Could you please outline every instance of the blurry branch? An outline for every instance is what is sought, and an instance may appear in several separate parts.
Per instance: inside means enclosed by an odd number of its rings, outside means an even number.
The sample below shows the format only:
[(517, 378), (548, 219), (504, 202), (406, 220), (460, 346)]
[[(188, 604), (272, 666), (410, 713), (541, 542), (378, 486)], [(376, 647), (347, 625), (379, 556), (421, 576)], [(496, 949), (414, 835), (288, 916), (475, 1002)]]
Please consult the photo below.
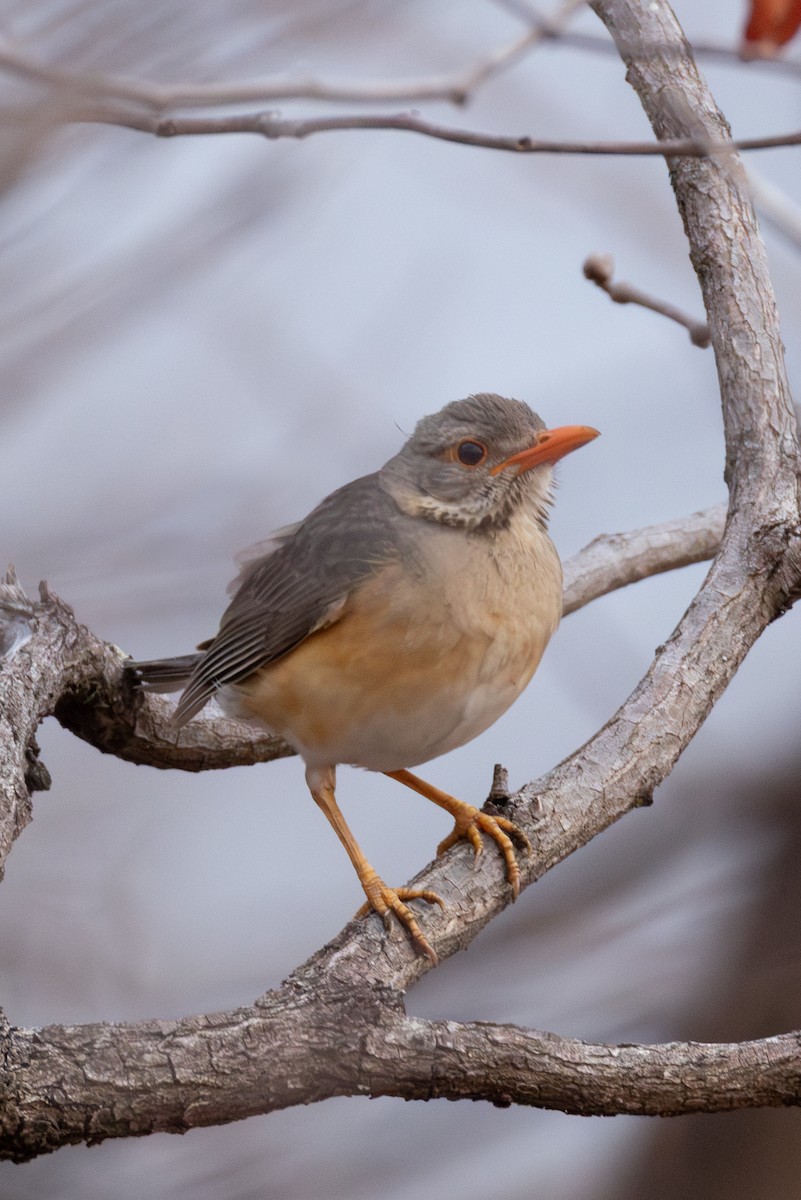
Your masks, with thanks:
[[(525, 0), (494, 0), (498, 6), (513, 14), (533, 28), (540, 29), (551, 44), (557, 44), (582, 51), (604, 55), (619, 54), (619, 47), (608, 36), (564, 31), (558, 33), (548, 32), (549, 20)], [(742, 69), (744, 64), (743, 47), (698, 38), (691, 43), (692, 54), (697, 58), (705, 58)], [(761, 66), (773, 72), (797, 78), (801, 77), (801, 60), (789, 58), (748, 56), (748, 71)], [(675, 48), (657, 44), (651, 46), (641, 45), (637, 53), (641, 59), (651, 54), (665, 55), (672, 53), (678, 56), (680, 52)]]
[[(567, 27), (575, 12), (584, 7), (585, 0), (563, 0), (551, 15), (543, 15), (521, 0), (502, 0), (501, 6), (526, 23), (526, 31), (511, 41), (497, 48), (476, 63), (452, 74), (408, 79), (394, 79), (335, 82), (306, 76), (281, 76), (242, 83), (197, 84), (193, 83), (164, 84), (88, 71), (70, 71), (44, 63), (11, 42), (0, 43), (0, 72), (49, 90), (64, 99), (111, 102), (139, 106), (154, 114), (183, 108), (218, 108), (255, 103), (302, 99), (325, 102), (368, 103), (442, 100), (462, 107), (485, 82), (508, 69), (537, 46), (559, 44), (584, 51), (617, 54), (617, 49), (610, 37), (568, 32)], [(743, 67), (740, 49), (708, 42), (695, 42), (694, 53)], [(797, 76), (801, 74), (801, 61), (775, 59), (757, 59), (754, 65)], [(665, 55), (665, 46), (654, 46), (651, 52)]]
[(747, 175), (752, 199), (762, 218), (778, 232), (797, 250), (801, 250), (801, 206), (778, 187), (759, 173), (749, 164)]
[(157, 113), (178, 108), (223, 107), (265, 101), (304, 99), (332, 102), (385, 102), (442, 100), (458, 105), (465, 105), (476, 90), (491, 78), (512, 66), (539, 44), (559, 36), (576, 10), (584, 6), (585, 0), (563, 0), (550, 18), (542, 18), (514, 40), (498, 48), (473, 65), (453, 74), (406, 80), (367, 80), (360, 83), (326, 81), (309, 77), (282, 76), (239, 84), (161, 84), (88, 72), (71, 72), (45, 64), (9, 43), (0, 44), (0, 70), (33, 84), (42, 85), (64, 98), (73, 97), (138, 105)]
[(535, 24), (531, 24), (528, 30), (516, 40), (492, 54), (484, 61), (465, 74), (461, 99), (456, 100), (457, 104), (463, 102), (482, 84), (501, 70), (511, 66), (532, 49), (548, 40), (558, 38), (564, 31), (574, 13), (585, 6), (585, 0), (564, 0), (552, 16), (543, 18)]
[[(39, 721), (53, 713), (63, 726), (100, 750), (135, 763), (194, 772), (269, 761), (295, 753), (284, 741), (220, 716), (202, 713), (176, 735), (168, 723), (174, 705), (164, 697), (133, 690), (123, 671), (127, 656), (76, 623), (72, 610), (44, 587), (39, 605), (34, 605), (24, 594), (12, 570), (0, 590), (0, 679), (7, 704), (0, 703), (0, 711), (13, 726), (33, 737)], [(565, 563), (564, 613), (571, 613), (604, 594), (647, 577), (712, 557), (721, 544), (726, 506), (720, 506), (644, 529), (599, 537)], [(13, 838), (22, 828), (11, 811), (0, 812), (0, 872)], [(25, 739), (6, 742), (0, 760), (17, 771), (18, 784), (30, 764), (19, 755)], [(42, 692), (38, 699), (33, 688), (24, 693), (25, 682), (36, 677)], [(8, 702), (16, 695), (25, 707), (12, 711)], [(15, 654), (29, 642), (28, 650), (14, 662)], [(16, 764), (6, 762), (9, 751), (17, 755)], [(29, 803), (22, 799), (22, 811), (29, 813)]]
[(684, 313), (673, 305), (650, 296), (628, 283), (613, 281), (614, 265), (612, 256), (595, 254), (588, 257), (583, 264), (583, 272), (586, 278), (591, 281), (608, 294), (615, 303), (624, 304), (634, 303), (665, 316), (686, 328), (689, 332), (691, 341), (700, 348), (707, 348), (711, 342), (708, 325)]
[[(348, 927), (278, 988), (247, 1008), (175, 1021), (18, 1029), (0, 1026), (0, 1153), (21, 1161), (65, 1144), (162, 1130), (178, 1132), (336, 1095), (448, 1096), (542, 1105), (577, 1112), (678, 1112), (801, 1102), (801, 1035), (791, 1034), (736, 1046), (597, 1046), (503, 1026), (421, 1021), (404, 1015), (401, 996), (431, 965), (413, 952), (400, 928), (386, 931), (375, 914)], [(612, 34), (669, 165), (695, 268), (702, 288), (720, 380), (730, 501), (722, 543), (703, 585), (630, 697), (589, 741), (561, 764), (508, 799), (505, 810), (531, 838), (536, 850), (520, 866), (525, 887), (633, 808), (649, 801), (697, 732), (756, 640), (801, 588), (801, 507), (798, 434), (787, 383), (773, 294), (743, 171), (727, 140), (727, 131), (666, 0), (591, 0)], [(113, 706), (120, 693), (106, 690), (107, 677), (122, 674), (122, 654), (92, 640), (69, 619), (48, 621), (37, 609), (36, 627), (5, 670), (0, 715), (0, 800), (4, 805), (0, 850), (7, 848), (29, 815), (30, 791), (46, 781), (38, 770), (34, 737), (38, 721), (49, 711), (70, 722), (63, 680), (83, 680), (73, 703), (84, 711)], [(485, 854), (475, 864), (470, 848), (462, 845), (420, 873), (415, 884), (438, 891), (448, 906), (426, 915), (426, 934), (441, 959), (465, 947), (510, 900), (500, 856)], [(676, 154), (675, 145), (695, 145), (697, 162)], [(14, 618), (26, 620), (23, 599), (13, 595)], [(659, 44), (666, 53), (643, 55), (635, 48)], [(727, 147), (725, 166), (707, 151)], [(601, 542), (588, 549), (601, 556), (614, 549)], [(45, 595), (42, 608), (58, 606)]]
[[(0, 43), (0, 70), (48, 90), (37, 110), (42, 121), (112, 125), (164, 137), (253, 133), (269, 139), (301, 139), (323, 132), (363, 130), (403, 131), (454, 143), (515, 153), (542, 154), (704, 156), (801, 144), (801, 131), (730, 141), (725, 127), (711, 140), (691, 128), (689, 137), (636, 142), (554, 141), (522, 135), (496, 135), (442, 125), (426, 120), (416, 112), (353, 114), (288, 119), (271, 110), (198, 117), (176, 113), (179, 108), (219, 108), (280, 100), (308, 99), (329, 102), (380, 102), (446, 100), (461, 106), (490, 78), (507, 69), (537, 45), (566, 38), (565, 29), (575, 11), (584, 6), (585, 0), (563, 0), (552, 16), (543, 17), (516, 0), (505, 5), (526, 21), (528, 27), (523, 34), (457, 75), (398, 81), (385, 80), (343, 84), (288, 76), (242, 84), (157, 84), (91, 73), (70, 72), (41, 63), (17, 47)], [(678, 61), (686, 51), (657, 42), (650, 48), (650, 58), (660, 62)], [(5, 124), (12, 129), (16, 119), (28, 119), (26, 109), (5, 109)], [(649, 58), (646, 45), (618, 45), (618, 51)], [(575, 44), (613, 48), (610, 40), (580, 37)]]
[(163, 137), (194, 136), (252, 133), (273, 140), (288, 138), (300, 140), (318, 133), (363, 130), (408, 132), (451, 143), (522, 154), (548, 154), (620, 156), (650, 156), (703, 158), (718, 154), (731, 154), (739, 150), (756, 150), (801, 145), (801, 131), (758, 137), (728, 140), (726, 128), (719, 129), (715, 140), (707, 141), (691, 135), (656, 141), (560, 141), (535, 139), (527, 135), (495, 135), (437, 124), (410, 112), (391, 114), (351, 114), (314, 118), (284, 118), (268, 111), (206, 117), (168, 116), (138, 112), (97, 104), (62, 108), (55, 119), (68, 123), (95, 123), (122, 127)]

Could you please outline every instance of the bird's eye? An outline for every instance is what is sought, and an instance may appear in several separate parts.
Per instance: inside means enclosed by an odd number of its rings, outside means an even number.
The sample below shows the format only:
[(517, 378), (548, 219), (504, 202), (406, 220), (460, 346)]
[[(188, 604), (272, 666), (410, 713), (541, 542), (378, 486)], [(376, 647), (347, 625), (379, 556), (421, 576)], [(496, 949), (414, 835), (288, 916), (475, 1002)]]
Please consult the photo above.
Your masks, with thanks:
[(456, 452), (456, 456), (459, 462), (465, 466), (474, 467), (483, 462), (487, 455), (487, 450), (485, 446), (478, 442), (470, 440), (465, 440), (458, 445)]

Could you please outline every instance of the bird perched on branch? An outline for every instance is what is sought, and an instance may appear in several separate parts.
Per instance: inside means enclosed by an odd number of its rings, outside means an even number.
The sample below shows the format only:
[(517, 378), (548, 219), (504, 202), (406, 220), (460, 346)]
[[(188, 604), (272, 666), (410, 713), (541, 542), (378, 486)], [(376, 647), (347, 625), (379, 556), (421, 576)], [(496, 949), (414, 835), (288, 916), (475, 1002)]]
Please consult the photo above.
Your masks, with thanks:
[(550, 429), (524, 402), (480, 393), (422, 419), (402, 449), (377, 472), (351, 482), (330, 495), (299, 523), (276, 532), (265, 551), (244, 566), (217, 634), (190, 656), (129, 664), (129, 671), (146, 690), (183, 691), (172, 719), (177, 731), (214, 696), (229, 715), (254, 722), (285, 739), (304, 760), (308, 787), (347, 850), (371, 908), (388, 920), (394, 912), (420, 951), (437, 960), (407, 901), (415, 898), (442, 904), (434, 892), (390, 887), (372, 869), (353, 836), (335, 799), (336, 764), (350, 764), (386, 773), (451, 813), (456, 824), (437, 852), (465, 837), (479, 854), (484, 833), (500, 847), (514, 896), (520, 887), (514, 839), (529, 851), (528, 839), (510, 820), (483, 812), (414, 776), (409, 769), (467, 743), (498, 719), (529, 682), (561, 617), (562, 568), (546, 529), (554, 462), (597, 436), (596, 430), (581, 425)]

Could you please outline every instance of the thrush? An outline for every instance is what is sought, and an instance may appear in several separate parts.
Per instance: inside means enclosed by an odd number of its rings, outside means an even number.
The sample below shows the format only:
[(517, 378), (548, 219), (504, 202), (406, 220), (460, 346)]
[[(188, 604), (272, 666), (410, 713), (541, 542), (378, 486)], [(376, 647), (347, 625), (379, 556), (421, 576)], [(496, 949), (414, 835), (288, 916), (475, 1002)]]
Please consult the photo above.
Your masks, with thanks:
[(394, 912), (420, 952), (437, 959), (408, 902), (414, 899), (443, 904), (432, 891), (389, 887), (370, 866), (348, 826), (335, 797), (336, 765), (348, 764), (383, 773), (408, 786), (450, 813), (456, 824), (438, 848), (439, 854), (463, 838), (480, 854), (483, 834), (496, 844), (503, 856), (513, 897), (521, 880), (514, 842), (529, 851), (528, 839), (512, 821), (487, 813), (428, 784), (408, 769), (467, 743), (494, 723), (527, 686), (561, 617), (563, 571), (547, 529), (554, 462), (597, 436), (597, 430), (581, 425), (551, 429), (523, 402), (491, 394), (476, 394), (421, 419), (406, 444), (378, 471), (349, 483), (323, 500), (304, 520), (278, 531), (242, 569), (217, 633), (190, 655), (128, 664), (135, 681), (151, 692), (183, 691), (171, 721), (178, 731), (214, 696), (227, 714), (254, 723), (285, 739), (304, 760), (307, 785), (347, 851), (367, 899), (362, 911), (376, 910), (388, 924)]

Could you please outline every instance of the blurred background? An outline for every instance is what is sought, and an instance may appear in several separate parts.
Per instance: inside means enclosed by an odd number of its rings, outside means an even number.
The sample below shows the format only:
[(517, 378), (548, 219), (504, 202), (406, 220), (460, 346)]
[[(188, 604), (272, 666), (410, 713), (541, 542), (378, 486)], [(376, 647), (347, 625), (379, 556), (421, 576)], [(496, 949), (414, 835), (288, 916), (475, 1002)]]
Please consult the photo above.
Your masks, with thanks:
[[(233, 136), (165, 140), (100, 124), (52, 128), (42, 105), (46, 90), (7, 70), (0, 78), (6, 116), (0, 136), (0, 503), (3, 551), (32, 593), (44, 577), (91, 629), (139, 658), (188, 651), (216, 629), (235, 552), (308, 511), (325, 493), (392, 456), (418, 417), (475, 390), (523, 397), (551, 423), (592, 423), (604, 437), (564, 463), (551, 532), (565, 557), (595, 536), (684, 514), (724, 499), (722, 437), (714, 361), (677, 326), (642, 309), (617, 307), (581, 276), (587, 253), (613, 252), (618, 276), (702, 316), (702, 304), (662, 160), (516, 156), (388, 132), (331, 133), (296, 142)], [(636, 811), (546, 877), (461, 954), (428, 975), (407, 999), (421, 1016), (504, 1021), (607, 1041), (751, 1038), (801, 1026), (798, 858), (801, 844), (799, 620), (793, 611), (768, 630), (649, 810)], [(53, 781), (9, 859), (0, 908), (0, 1001), (15, 1025), (170, 1017), (244, 1004), (282, 979), (349, 919), (362, 899), (346, 856), (309, 797), (298, 760), (196, 776), (137, 767), (102, 756), (47, 721), (40, 738)], [(26, 1166), (0, 1166), (2, 1200), (398, 1200), (423, 1193), (454, 1198), (798, 1197), (801, 1113), (768, 1111), (676, 1120), (592, 1119), (484, 1105), (343, 1099), (218, 1129), (69, 1149)], [(509, 7), (487, 1), (394, 4), (386, 0), (137, 4), (133, 0), (5, 0), (0, 28), (5, 48), (62, 70), (180, 83), (244, 82), (276, 73), (352, 81), (456, 74), (517, 37), (525, 26)], [(627, 696), (703, 579), (703, 566), (651, 580), (597, 602), (563, 623), (530, 690), (504, 719), (473, 744), (425, 768), (427, 779), (480, 804), (499, 760), (516, 787), (541, 773), (589, 737)], [(607, 47), (546, 44), (483, 85), (464, 110), (427, 102), (429, 118), (484, 131), (554, 138), (626, 139), (651, 136), (619, 59)], [(339, 799), (367, 855), (386, 879), (399, 885), (429, 859), (449, 823), (438, 810), (385, 778), (341, 769)], [(801, 60), (795, 68), (702, 58), (702, 66), (737, 136), (783, 132), (801, 126)], [(801, 375), (800, 244), (766, 221), (765, 232), (795, 390)], [(681, 1), (677, 9), (690, 38), (737, 46), (745, 14), (734, 0)], [(798, 203), (798, 147), (750, 156), (761, 184)], [(284, 114), (355, 111), (356, 104), (279, 103)], [(598, 20), (582, 11), (569, 28), (606, 41)], [(298, 837), (311, 871), (297, 896)]]

